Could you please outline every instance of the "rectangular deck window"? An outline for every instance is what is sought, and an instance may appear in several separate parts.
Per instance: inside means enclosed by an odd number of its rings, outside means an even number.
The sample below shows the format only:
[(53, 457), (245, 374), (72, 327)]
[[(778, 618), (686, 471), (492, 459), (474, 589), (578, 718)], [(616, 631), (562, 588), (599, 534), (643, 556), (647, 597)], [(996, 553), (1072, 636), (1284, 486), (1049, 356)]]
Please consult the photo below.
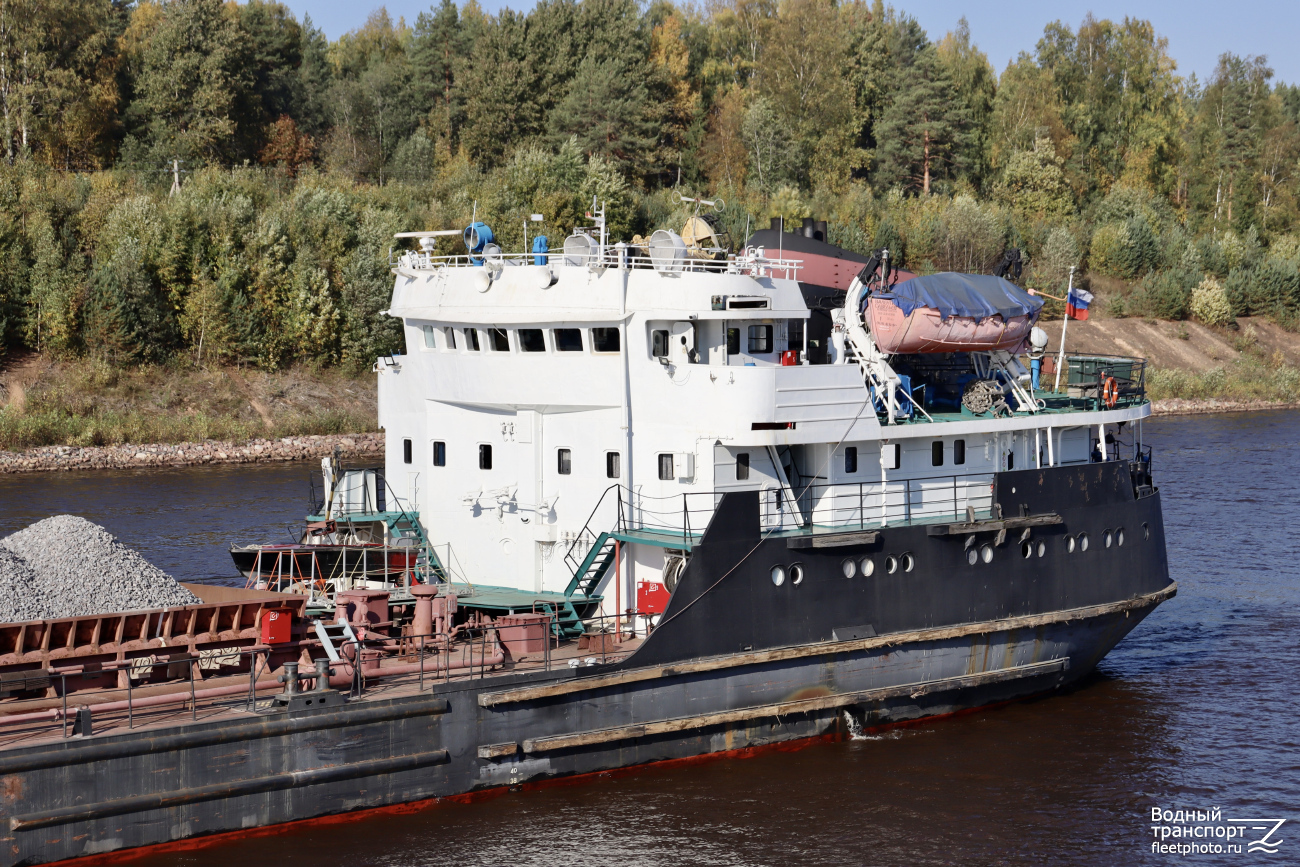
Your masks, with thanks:
[(658, 476), (660, 480), (672, 480), (674, 477), (674, 468), (673, 455), (670, 453), (662, 453), (658, 455)]
[(467, 351), (476, 352), (480, 351), (479, 334), (477, 328), (464, 328), (463, 331), (465, 338)]
[(491, 350), (501, 352), (510, 352), (509, 336), (507, 330), (500, 328), (488, 328), (489, 345)]
[(424, 347), (428, 349), (436, 348), (435, 333), (435, 327), (432, 325), (422, 325)]
[(403, 462), (406, 464), (411, 464), (413, 456), (412, 453), (412, 443), (411, 439), (403, 439)]
[(770, 353), (772, 349), (772, 343), (773, 325), (749, 325), (748, 330), (748, 353), (752, 355)]
[(750, 476), (750, 457), (749, 453), (738, 453), (736, 457), (736, 481), (748, 480)]
[(652, 356), (660, 358), (667, 357), (669, 350), (669, 331), (660, 329), (651, 332), (651, 348)]
[(617, 479), (621, 478), (621, 454), (616, 451), (606, 452), (606, 470), (607, 478), (613, 479)]
[(932, 466), (943, 466), (944, 460), (944, 446), (942, 440), (932, 441)]
[(595, 353), (615, 353), (621, 351), (621, 342), (618, 328), (602, 327), (592, 328), (592, 348)]
[(858, 470), (858, 452), (856, 447), (846, 447), (844, 454), (844, 472), (847, 474), (855, 474)]
[(570, 449), (557, 449), (557, 472), (561, 475), (567, 475), (571, 474), (572, 465)]
[(524, 352), (545, 352), (546, 348), (543, 329), (519, 329), (518, 334), (520, 349)]
[(444, 327), (443, 329), (445, 341), (445, 349), (451, 351), (458, 349), (455, 331), (454, 327)]
[(479, 444), (479, 468), (482, 470), (492, 470), (492, 446), (489, 444)]
[(956, 439), (953, 444), (953, 461), (954, 465), (963, 465), (965, 462), (966, 445), (964, 439)]
[(726, 330), (726, 349), (727, 355), (738, 355), (740, 352), (740, 329), (737, 327), (728, 327)]
[(553, 329), (553, 336), (556, 350), (560, 352), (576, 351), (581, 352), (583, 348), (581, 329), (573, 328)]
[(901, 444), (895, 443), (886, 443), (881, 445), (881, 457), (882, 467), (887, 470), (891, 469), (895, 470), (901, 468)]
[(437, 467), (444, 467), (446, 464), (446, 449), (445, 442), (441, 441), (433, 441), (432, 452), (433, 465)]

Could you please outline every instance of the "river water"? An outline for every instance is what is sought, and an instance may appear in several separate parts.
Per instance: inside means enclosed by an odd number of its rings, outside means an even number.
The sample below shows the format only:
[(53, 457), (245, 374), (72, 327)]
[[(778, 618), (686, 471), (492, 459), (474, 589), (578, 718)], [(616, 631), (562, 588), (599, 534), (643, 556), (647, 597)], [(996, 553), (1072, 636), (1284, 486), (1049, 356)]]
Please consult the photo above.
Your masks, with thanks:
[[(1163, 419), (1146, 423), (1165, 510), (1171, 569), (1181, 590), (1125, 639), (1082, 686), (1061, 694), (854, 740), (633, 773), (332, 826), (299, 828), (197, 851), (142, 858), (140, 865), (275, 864), (279, 867), (442, 867), (465, 864), (557, 865), (1047, 865), (1300, 863), (1300, 704), (1295, 696), (1300, 663), (1300, 412), (1279, 412)], [(292, 465), (0, 477), (0, 535), (52, 513), (71, 510), (104, 525), (164, 568), (185, 579), (231, 574), (226, 543), (286, 536), (285, 525), (299, 520), (306, 501), (306, 468)], [(1219, 807), (1226, 818), (1283, 819), (1278, 855), (1153, 853), (1152, 807), (1174, 810)]]

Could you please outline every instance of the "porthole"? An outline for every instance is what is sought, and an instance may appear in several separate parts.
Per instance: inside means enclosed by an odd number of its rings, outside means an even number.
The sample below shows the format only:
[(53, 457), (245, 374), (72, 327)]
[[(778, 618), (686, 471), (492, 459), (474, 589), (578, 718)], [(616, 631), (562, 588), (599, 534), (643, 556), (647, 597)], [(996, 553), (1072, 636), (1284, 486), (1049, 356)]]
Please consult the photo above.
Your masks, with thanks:
[(1072, 536), (1065, 536), (1065, 544), (1067, 553), (1074, 553), (1076, 549), (1076, 539)]
[(861, 569), (863, 577), (871, 577), (874, 573), (874, 561), (868, 557), (861, 560)]
[(893, 556), (891, 555), (886, 558), (885, 565), (888, 574), (896, 574), (898, 567), (898, 560)]
[(973, 566), (977, 564), (979, 560), (979, 551), (974, 547), (967, 548), (967, 560), (969, 564)]
[(1034, 547), (1031, 542), (1027, 541), (1021, 544), (1022, 556), (1026, 559), (1032, 558)]
[(986, 544), (981, 547), (981, 558), (985, 564), (991, 563), (994, 555), (993, 549), (991, 545)]
[(855, 561), (851, 558), (847, 558), (842, 563), (842, 572), (845, 578), (854, 578), (857, 572), (857, 566)]
[(1047, 546), (1045, 542), (1040, 540), (1037, 544), (1037, 555), (1040, 559), (1045, 556), (1047, 550)]
[(792, 585), (799, 585), (804, 578), (804, 567), (800, 564), (795, 564), (790, 567), (789, 572)]
[(1081, 533), (1078, 538), (1079, 550), (1082, 551), (1087, 551), (1089, 546), (1089, 536), (1085, 533)]
[(1103, 532), (1103, 539), (1104, 547), (1108, 548), (1112, 547), (1114, 539), (1111, 530), (1108, 529)]
[(786, 574), (784, 567), (779, 565), (773, 567), (771, 571), (771, 579), (773, 584), (778, 587), (784, 585)]
[(1123, 546), (1125, 541), (1125, 532), (1122, 527), (1115, 530), (1115, 540), (1117, 546)]
[(912, 572), (915, 566), (915, 560), (912, 554), (910, 553), (904, 553), (901, 558), (901, 564), (904, 572), (908, 573)]
[(1144, 536), (1144, 540), (1150, 540), (1150, 529), (1148, 524), (1144, 522), (1142, 526)]

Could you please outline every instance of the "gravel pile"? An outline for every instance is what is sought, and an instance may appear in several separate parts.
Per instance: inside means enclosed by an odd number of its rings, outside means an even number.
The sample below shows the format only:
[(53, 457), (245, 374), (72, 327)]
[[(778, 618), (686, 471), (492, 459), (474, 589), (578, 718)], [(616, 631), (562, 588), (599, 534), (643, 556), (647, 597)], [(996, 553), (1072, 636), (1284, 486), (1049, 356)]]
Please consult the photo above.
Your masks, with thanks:
[[(168, 575), (119, 542), (102, 527), (76, 515), (58, 515), (36, 523), (0, 541), (0, 548), (18, 556), (17, 563), (26, 565), (31, 575), (30, 584), (22, 584), (23, 572), (0, 558), (0, 622), (68, 617), (194, 604), (201, 601)], [(7, 616), (11, 605), (18, 616)]]
[(40, 618), (38, 611), (44, 610), (33, 600), (39, 596), (37, 575), (22, 557), (6, 548), (0, 542), (0, 622), (11, 623)]

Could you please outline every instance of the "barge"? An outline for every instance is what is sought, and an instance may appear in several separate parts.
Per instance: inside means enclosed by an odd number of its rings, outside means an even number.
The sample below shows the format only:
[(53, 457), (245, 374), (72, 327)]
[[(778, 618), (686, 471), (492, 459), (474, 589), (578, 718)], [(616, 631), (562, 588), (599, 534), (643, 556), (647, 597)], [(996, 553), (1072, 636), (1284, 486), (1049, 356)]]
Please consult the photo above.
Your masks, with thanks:
[[(403, 233), (419, 247), (394, 255), (392, 314), (404, 323), (407, 352), (378, 359), (379, 417), (387, 437), (383, 510), (364, 502), (347, 517), (383, 525), (417, 552), (396, 571), (321, 593), (242, 590), (210, 610), (193, 607), (0, 628), (0, 775), (4, 781), (2, 866), (118, 857), (123, 849), (185, 847), (275, 824), (383, 809), (603, 770), (830, 736), (1048, 693), (1077, 682), (1176, 588), (1168, 574), (1160, 493), (1140, 428), (1150, 413), (1135, 360), (1089, 359), (1095, 389), (1074, 380), (1064, 393), (1037, 389), (1016, 347), (905, 355), (882, 351), (861, 311), (882, 276), (864, 265), (830, 315), (827, 343), (810, 352), (808, 287), (799, 280), (800, 263), (754, 243), (726, 257), (687, 257), (680, 239), (651, 240), (645, 255), (607, 238), (602, 213), (566, 241), (562, 251), (502, 252), (481, 223), (464, 230), (465, 254), (440, 254), (441, 231)], [(972, 385), (1002, 396), (1000, 413), (962, 400)]]

